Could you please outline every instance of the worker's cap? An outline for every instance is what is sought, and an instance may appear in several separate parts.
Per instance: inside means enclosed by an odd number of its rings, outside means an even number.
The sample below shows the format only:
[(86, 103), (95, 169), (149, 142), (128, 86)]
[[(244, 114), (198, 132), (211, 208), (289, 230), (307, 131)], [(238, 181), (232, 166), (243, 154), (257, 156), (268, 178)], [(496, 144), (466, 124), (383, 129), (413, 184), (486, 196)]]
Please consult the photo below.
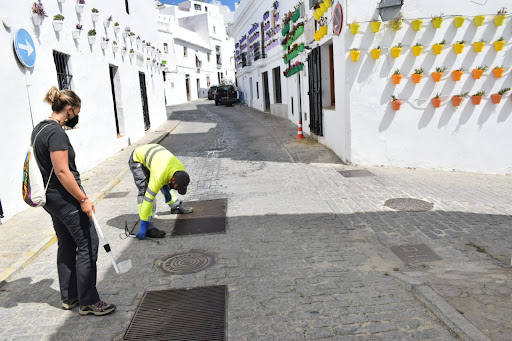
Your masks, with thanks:
[(186, 194), (188, 183), (189, 185), (190, 179), (188, 173), (184, 171), (175, 171), (174, 176), (175, 182), (178, 186), (177, 190), (179, 194), (183, 195)]

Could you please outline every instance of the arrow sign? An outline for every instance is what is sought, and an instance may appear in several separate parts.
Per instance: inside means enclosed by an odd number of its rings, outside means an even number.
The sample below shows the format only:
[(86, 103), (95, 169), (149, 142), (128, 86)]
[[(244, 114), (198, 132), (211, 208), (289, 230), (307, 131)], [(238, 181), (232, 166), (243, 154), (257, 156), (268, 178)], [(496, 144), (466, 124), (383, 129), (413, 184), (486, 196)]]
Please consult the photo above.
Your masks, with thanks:
[(35, 45), (33, 40), (29, 33), (24, 29), (19, 29), (16, 33), (14, 39), (14, 47), (17, 57), (21, 64), (25, 66), (30, 68), (35, 65), (36, 58), (36, 54)]

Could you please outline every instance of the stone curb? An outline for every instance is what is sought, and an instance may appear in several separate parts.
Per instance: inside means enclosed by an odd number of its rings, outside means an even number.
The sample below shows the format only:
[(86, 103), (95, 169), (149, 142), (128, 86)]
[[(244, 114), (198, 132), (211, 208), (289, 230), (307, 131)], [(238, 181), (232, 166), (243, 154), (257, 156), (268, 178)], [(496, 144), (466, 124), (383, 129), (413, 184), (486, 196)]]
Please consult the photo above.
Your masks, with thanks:
[(426, 305), (428, 309), (432, 311), (447, 327), (464, 341), (493, 341), (476, 327), (459, 312), (449, 304), (429, 286), (424, 284), (419, 281), (408, 276), (402, 273), (390, 273), (390, 275), (406, 286), (422, 303)]
[[(56, 241), (57, 241), (57, 237), (52, 233), (46, 237), (10, 267), (3, 272), (0, 276), (0, 285), (8, 280), (12, 276), (22, 269), (28, 264), (36, 258)], [(102, 188), (99, 192), (95, 194), (92, 200), (95, 205), (98, 202), (116, 186), (120, 182), (122, 177), (129, 171), (129, 167), (127, 166), (117, 174), (113, 178), (109, 183)], [(175, 130), (179, 126), (181, 122), (179, 122), (169, 130), (161, 132), (164, 133), (152, 141), (146, 143), (159, 143)]]

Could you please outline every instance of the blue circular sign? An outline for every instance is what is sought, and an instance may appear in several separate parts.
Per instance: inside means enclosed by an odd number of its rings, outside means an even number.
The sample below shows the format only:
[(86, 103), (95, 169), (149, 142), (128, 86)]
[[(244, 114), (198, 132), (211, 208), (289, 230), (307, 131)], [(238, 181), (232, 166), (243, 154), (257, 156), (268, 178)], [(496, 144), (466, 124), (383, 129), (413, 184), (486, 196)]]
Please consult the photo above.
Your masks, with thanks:
[(22, 64), (26, 67), (32, 68), (35, 64), (36, 58), (36, 51), (34, 42), (30, 34), (24, 29), (19, 29), (16, 33), (14, 39), (14, 47), (17, 57)]

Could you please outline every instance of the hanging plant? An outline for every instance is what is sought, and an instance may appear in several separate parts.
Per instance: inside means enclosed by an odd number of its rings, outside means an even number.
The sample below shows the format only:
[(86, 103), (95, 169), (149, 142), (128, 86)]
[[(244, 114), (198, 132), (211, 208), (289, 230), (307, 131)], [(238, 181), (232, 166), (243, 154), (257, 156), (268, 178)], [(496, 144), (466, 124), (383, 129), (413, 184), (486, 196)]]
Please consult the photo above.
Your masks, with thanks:
[(95, 43), (96, 39), (96, 34), (97, 34), (95, 30), (93, 29), (92, 29), (88, 31), (88, 36), (89, 44), (92, 45)]
[(466, 18), (462, 16), (456, 16), (454, 19), (454, 24), (456, 28), (458, 28), (462, 27), (464, 23)]
[(119, 48), (117, 42), (115, 41), (112, 42), (112, 47), (113, 53), (117, 53)]
[(442, 98), (440, 94), (438, 92), (434, 98), (432, 98), (432, 103), (434, 107), (435, 108), (439, 108), (441, 106), (442, 102)]
[(444, 73), (447, 69), (447, 67), (436, 67), (436, 71), (432, 73), (433, 80), (434, 82), (438, 82), (441, 81), (442, 77)]
[(505, 88), (498, 91), (498, 92), (491, 95), (493, 103), (495, 104), (499, 104), (500, 103), (503, 96), (504, 95), (512, 89), (510, 88)]
[(393, 108), (395, 111), (399, 111), (401, 107), (402, 103), (402, 101), (398, 99), (393, 95), (391, 96), (392, 102), (391, 100)]
[(420, 69), (415, 69), (415, 71), (413, 75), (412, 76), (413, 82), (417, 84), (420, 83), (421, 79), (422, 79), (423, 73), (424, 72), (423, 68), (418, 68)]
[(390, 22), (390, 26), (393, 30), (397, 31), (402, 29), (403, 17), (402, 13), (400, 11)]
[(473, 70), (473, 78), (476, 79), (480, 79), (482, 75), (488, 68), (488, 66), (486, 65), (481, 65), (474, 69)]
[(507, 11), (505, 7), (502, 7), (497, 13), (497, 14), (494, 18), (494, 22), (496, 26), (499, 26), (503, 25), (504, 22), (506, 17)]
[(480, 27), (478, 26), (482, 26), (485, 21), (485, 16), (481, 15), (477, 15), (479, 16), (475, 16), (474, 19), (475, 26)]
[(379, 45), (378, 47), (371, 50), (371, 53), (374, 60), (378, 60), (379, 59), (381, 54), (381, 49)]
[(359, 60), (360, 55), (361, 51), (356, 48), (354, 48), (350, 50), (351, 59), (355, 62)]
[(376, 33), (380, 31), (380, 29), (382, 22), (380, 21), (373, 21), (370, 23), (372, 30), (373, 31), (371, 32)]
[(457, 42), (454, 44), (454, 50), (456, 54), (461, 54), (463, 51), (465, 46), (465, 42), (466, 41), (462, 40)]
[(502, 51), (505, 45), (505, 41), (503, 36), (498, 39), (498, 40), (494, 42), (495, 51)]
[(60, 32), (62, 30), (63, 24), (64, 16), (60, 15), (62, 14), (58, 14), (53, 17), (53, 25), (54, 29), (56, 32)]
[(109, 28), (111, 23), (113, 20), (113, 19), (112, 15), (108, 17), (104, 22), (104, 24), (105, 28)]
[(437, 55), (441, 54), (442, 51), (446, 42), (445, 40), (440, 41), (442, 42), (433, 45), (433, 51), (435, 55)]
[(414, 31), (420, 31), (422, 27), (423, 23), (423, 20), (419, 19), (416, 19), (412, 21), (412, 24)]
[(351, 24), (350, 25), (350, 29), (352, 34), (354, 35), (358, 33), (359, 33), (360, 25), (360, 24), (355, 21)]
[(73, 39), (78, 40), (80, 38), (80, 34), (83, 28), (83, 25), (77, 23), (74, 30), (72, 32)]
[(433, 17), (432, 20), (432, 24), (435, 30), (441, 28), (443, 21), (443, 16), (442, 18), (443, 13), (440, 14), (442, 15), (435, 17)]
[(486, 92), (484, 91), (480, 91), (472, 95), (472, 100), (474, 105), (479, 105), (481, 103), (482, 99)]
[(35, 26), (36, 25), (37, 26), (41, 25), (43, 20), (47, 15), (44, 9), (44, 7), (40, 0), (39, 2), (34, 2), (32, 6), (32, 18)]
[(505, 70), (505, 67), (503, 66), (497, 66), (493, 68), (493, 71), (495, 78), (500, 78), (502, 77)]
[(422, 52), (423, 48), (423, 46), (422, 44), (418, 42), (412, 47), (413, 55), (416, 56), (420, 56)]
[(398, 58), (400, 56), (402, 49), (402, 44), (400, 43), (391, 48), (391, 51), (393, 58)]
[(402, 77), (401, 73), (399, 69), (396, 69), (393, 74), (392, 77), (393, 82), (395, 85), (400, 84), (401, 81), (403, 76)]
[(464, 69), (462, 68), (458, 68), (460, 69), (455, 70), (452, 72), (452, 76), (454, 81), (460, 81), (462, 76), (464, 72)]
[(86, 1), (84, 0), (77, 0), (75, 7), (77, 14), (83, 13), (85, 7)]
[(475, 42), (473, 43), (475, 52), (477, 53), (482, 52), (483, 48), (485, 45), (485, 41), (486, 40), (482, 39), (479, 42)]
[(467, 92), (466, 93), (462, 93), (457, 95), (454, 95), (452, 98), (452, 102), (455, 107), (457, 107), (461, 105), (463, 99), (467, 97), (469, 93)]

